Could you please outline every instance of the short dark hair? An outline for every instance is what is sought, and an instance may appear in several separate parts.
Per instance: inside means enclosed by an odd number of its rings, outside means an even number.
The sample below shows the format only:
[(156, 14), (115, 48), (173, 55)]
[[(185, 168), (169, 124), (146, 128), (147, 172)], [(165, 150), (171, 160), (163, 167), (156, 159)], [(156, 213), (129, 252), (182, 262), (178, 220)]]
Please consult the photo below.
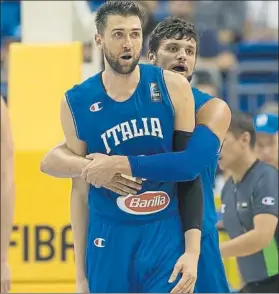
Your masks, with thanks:
[(184, 38), (191, 39), (193, 38), (196, 42), (198, 48), (198, 36), (193, 23), (189, 21), (176, 17), (167, 17), (162, 21), (158, 24), (151, 34), (149, 38), (149, 51), (156, 53), (160, 45), (160, 42), (165, 39), (175, 39), (180, 40)]
[(247, 113), (232, 111), (231, 120), (230, 126), (228, 131), (232, 132), (237, 138), (245, 132), (248, 132), (250, 135), (250, 147), (253, 149), (255, 147), (256, 137), (256, 133), (254, 125), (253, 117)]
[(144, 26), (146, 22), (146, 16), (145, 12), (141, 6), (136, 3), (136, 1), (117, 1), (113, 0), (115, 1), (108, 1), (101, 5), (97, 11), (96, 15), (95, 22), (97, 28), (97, 32), (102, 35), (107, 24), (107, 17), (110, 15), (118, 15), (126, 17), (127, 16), (138, 16), (141, 22), (142, 26)]

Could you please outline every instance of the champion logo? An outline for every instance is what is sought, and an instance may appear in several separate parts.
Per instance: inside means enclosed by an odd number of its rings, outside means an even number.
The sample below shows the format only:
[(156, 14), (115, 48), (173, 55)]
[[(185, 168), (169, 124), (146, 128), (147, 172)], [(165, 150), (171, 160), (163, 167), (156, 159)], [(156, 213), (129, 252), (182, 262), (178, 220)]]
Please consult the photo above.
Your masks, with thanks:
[(101, 247), (99, 248), (105, 247), (105, 240), (102, 238), (96, 238), (94, 241), (94, 245), (97, 247)]
[(264, 197), (262, 200), (262, 204), (265, 205), (269, 205), (270, 206), (275, 205), (275, 198), (271, 197)]
[(99, 102), (97, 102), (93, 104), (90, 106), (90, 111), (92, 112), (96, 112), (102, 110), (103, 106), (101, 104), (103, 103)]

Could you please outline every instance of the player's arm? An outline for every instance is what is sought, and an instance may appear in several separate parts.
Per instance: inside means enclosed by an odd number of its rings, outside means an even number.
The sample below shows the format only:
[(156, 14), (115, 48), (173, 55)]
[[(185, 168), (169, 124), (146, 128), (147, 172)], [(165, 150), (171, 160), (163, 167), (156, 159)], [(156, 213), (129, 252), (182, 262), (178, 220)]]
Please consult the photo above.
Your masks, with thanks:
[(201, 108), (199, 112), (198, 124), (193, 131), (192, 110), (191, 101), (193, 101), (190, 84), (176, 77), (176, 82), (178, 82), (177, 88), (181, 99), (173, 99), (175, 97), (173, 93), (169, 93), (171, 94), (177, 117), (180, 122), (179, 116), (185, 116), (185, 123), (189, 123), (185, 130), (188, 134), (189, 140), (186, 149), (180, 152), (165, 153), (147, 156), (128, 156), (129, 165), (125, 158), (118, 157), (118, 171), (131, 175), (144, 178), (155, 181), (183, 181), (193, 179), (207, 166), (216, 160), (220, 147), (220, 142), (222, 142), (230, 124), (231, 116), (230, 110), (226, 103), (220, 99), (214, 99)]
[[(47, 153), (43, 159), (41, 163), (41, 171), (51, 176), (59, 178), (77, 178), (81, 177), (82, 171), (90, 164), (91, 160), (78, 155), (73, 153), (67, 146), (66, 142), (63, 142)], [(136, 194), (138, 190), (141, 190), (142, 179), (134, 179), (126, 178), (125, 176), (118, 173), (106, 184), (103, 187), (109, 190), (122, 196), (126, 196), (129, 194)]]
[(15, 198), (14, 175), (14, 147), (12, 137), (10, 121), (9, 117), (8, 110), (5, 103), (1, 96), (1, 262), (7, 262), (8, 258), (8, 251), (12, 227), (15, 204)]
[[(73, 234), (76, 270), (77, 280), (80, 281), (85, 279), (85, 254), (87, 234), (88, 218), (88, 204), (87, 206), (88, 197), (89, 185), (84, 181), (80, 178), (72, 178), (71, 205), (71, 222)], [(66, 98), (63, 98), (61, 105), (61, 121), (66, 141), (66, 145), (68, 149), (78, 156), (85, 157), (87, 147), (85, 143), (77, 138), (76, 132), (74, 124), (72, 115), (67, 102)]]
[(241, 235), (231, 240), (221, 243), (220, 246), (221, 253), (223, 257), (239, 257), (251, 255), (262, 250), (270, 245), (274, 237), (276, 228), (278, 223), (278, 172), (274, 169), (270, 169), (264, 173), (258, 182), (253, 194), (252, 207), (254, 216), (253, 218), (254, 228), (248, 232)]
[[(199, 256), (200, 248), (200, 237), (203, 209), (203, 194), (200, 176), (195, 179), (187, 182), (182, 182), (178, 183), (178, 205), (187, 244), (187, 251), (194, 252)], [(181, 90), (189, 90), (187, 80), (185, 85), (182, 84), (186, 82), (183, 78), (182, 81), (174, 80), (178, 83), (168, 83), (168, 79), (173, 79), (176, 75), (167, 71), (165, 73), (165, 79), (168, 86), (168, 90), (175, 110), (175, 129), (173, 139), (173, 150), (177, 152), (185, 150), (189, 140), (189, 134), (191, 134), (195, 124), (194, 113), (194, 102), (191, 89), (186, 93), (185, 97), (181, 97)]]
[(75, 178), (80, 177), (83, 170), (91, 161), (83, 157), (73, 153), (67, 146), (65, 141), (54, 148), (45, 155), (41, 162), (41, 171), (51, 176), (59, 178)]

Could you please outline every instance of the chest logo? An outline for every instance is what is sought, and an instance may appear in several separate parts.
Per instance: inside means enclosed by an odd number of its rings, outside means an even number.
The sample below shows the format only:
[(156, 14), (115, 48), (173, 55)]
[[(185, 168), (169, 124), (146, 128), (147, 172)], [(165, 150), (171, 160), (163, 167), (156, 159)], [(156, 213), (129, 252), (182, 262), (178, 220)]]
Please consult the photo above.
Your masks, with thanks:
[(158, 83), (150, 83), (149, 86), (150, 84), (150, 89), (151, 101), (154, 102), (162, 102), (162, 98), (161, 93), (157, 84)]
[(117, 197), (117, 204), (120, 209), (128, 213), (136, 215), (146, 215), (156, 213), (165, 209), (169, 205), (170, 201), (168, 194), (162, 191), (148, 191), (138, 195), (129, 195), (125, 197)]
[(90, 106), (90, 111), (92, 112), (96, 112), (102, 110), (103, 107), (101, 102), (97, 102), (93, 104)]

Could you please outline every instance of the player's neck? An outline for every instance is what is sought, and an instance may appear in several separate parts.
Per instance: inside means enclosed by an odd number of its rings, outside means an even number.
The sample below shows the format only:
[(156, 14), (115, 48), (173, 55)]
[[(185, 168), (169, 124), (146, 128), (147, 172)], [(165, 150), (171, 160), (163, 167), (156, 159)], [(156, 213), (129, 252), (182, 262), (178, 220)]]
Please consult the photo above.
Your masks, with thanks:
[(115, 72), (110, 68), (106, 68), (102, 75), (103, 81), (104, 86), (109, 96), (116, 100), (124, 100), (128, 98), (132, 95), (136, 88), (139, 82), (140, 78), (140, 70), (138, 65), (133, 72), (131, 74), (127, 75), (122, 75)]
[(257, 157), (255, 153), (250, 151), (251, 152), (247, 152), (242, 158), (239, 158), (238, 162), (236, 162), (233, 170), (231, 170), (232, 177), (235, 183), (240, 182), (243, 178), (247, 172), (255, 162), (257, 159)]

